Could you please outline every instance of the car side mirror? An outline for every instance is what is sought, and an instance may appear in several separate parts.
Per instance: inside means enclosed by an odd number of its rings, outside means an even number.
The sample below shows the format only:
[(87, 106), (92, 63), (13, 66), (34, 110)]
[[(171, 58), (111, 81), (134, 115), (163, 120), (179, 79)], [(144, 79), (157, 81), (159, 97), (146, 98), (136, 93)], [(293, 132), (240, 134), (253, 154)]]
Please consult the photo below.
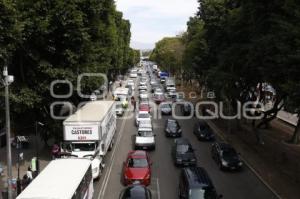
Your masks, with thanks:
[(223, 196), (221, 193), (218, 197), (219, 199), (224, 197)]
[(154, 134), (155, 137), (158, 135)]

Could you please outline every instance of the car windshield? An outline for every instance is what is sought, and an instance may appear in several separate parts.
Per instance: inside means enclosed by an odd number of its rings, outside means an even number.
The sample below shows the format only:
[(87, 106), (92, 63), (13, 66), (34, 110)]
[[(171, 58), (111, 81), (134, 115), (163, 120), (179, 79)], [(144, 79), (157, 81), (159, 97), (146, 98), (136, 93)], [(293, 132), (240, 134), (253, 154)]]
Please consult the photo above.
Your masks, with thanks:
[(147, 159), (143, 158), (130, 158), (128, 161), (128, 167), (133, 168), (143, 168), (148, 167), (148, 164)]
[(205, 187), (203, 188), (195, 189), (191, 189), (189, 192), (189, 199), (216, 199), (217, 197), (217, 192), (216, 194), (215, 190), (210, 187)]
[(190, 145), (186, 144), (181, 144), (177, 146), (177, 153), (182, 154), (190, 152), (193, 152), (192, 147)]
[(173, 120), (169, 121), (168, 120), (168, 125), (170, 128), (174, 128), (178, 126), (177, 125), (176, 121), (171, 121)]
[(139, 116), (139, 118), (149, 118), (149, 114), (145, 113), (140, 113)]
[(122, 109), (122, 105), (121, 104), (117, 104), (116, 107), (116, 109)]
[(73, 143), (72, 146), (72, 148), (74, 152), (87, 151), (94, 151), (96, 148), (96, 144), (94, 143)]
[(147, 195), (146, 191), (142, 190), (144, 189), (138, 190), (134, 190), (134, 188), (130, 189), (126, 189), (126, 192), (125, 190), (124, 194), (121, 199), (148, 199), (149, 197)]
[(229, 157), (237, 156), (237, 154), (235, 150), (231, 148), (227, 148), (229, 149), (224, 150), (222, 154), (224, 158)]
[(170, 105), (171, 104), (161, 104), (161, 108), (171, 108)]
[(138, 134), (139, 136), (146, 137), (153, 137), (153, 135), (152, 131), (139, 131)]

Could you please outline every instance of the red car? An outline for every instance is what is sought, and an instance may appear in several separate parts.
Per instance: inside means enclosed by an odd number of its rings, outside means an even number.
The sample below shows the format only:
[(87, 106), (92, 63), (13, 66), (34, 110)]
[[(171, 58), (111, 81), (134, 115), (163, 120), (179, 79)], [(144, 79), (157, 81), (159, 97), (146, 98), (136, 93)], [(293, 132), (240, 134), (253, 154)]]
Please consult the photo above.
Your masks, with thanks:
[(142, 104), (142, 102), (139, 106), (139, 111), (148, 111), (146, 112), (150, 113), (150, 108), (149, 104)]
[(152, 164), (146, 151), (142, 151), (136, 150), (138, 151), (133, 151), (129, 152), (126, 160), (123, 164), (123, 182), (125, 186), (137, 183), (147, 186), (151, 183), (151, 166)]

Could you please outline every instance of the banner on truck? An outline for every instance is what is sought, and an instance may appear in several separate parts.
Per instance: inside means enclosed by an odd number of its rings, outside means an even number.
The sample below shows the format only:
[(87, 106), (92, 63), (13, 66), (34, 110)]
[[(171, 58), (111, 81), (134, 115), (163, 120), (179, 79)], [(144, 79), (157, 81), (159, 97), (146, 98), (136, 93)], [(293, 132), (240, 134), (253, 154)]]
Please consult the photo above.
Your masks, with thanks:
[(97, 125), (79, 126), (67, 126), (66, 124), (65, 129), (65, 135), (64, 140), (68, 140), (72, 141), (77, 140), (83, 140), (81, 141), (88, 140), (99, 140), (99, 136), (98, 127)]

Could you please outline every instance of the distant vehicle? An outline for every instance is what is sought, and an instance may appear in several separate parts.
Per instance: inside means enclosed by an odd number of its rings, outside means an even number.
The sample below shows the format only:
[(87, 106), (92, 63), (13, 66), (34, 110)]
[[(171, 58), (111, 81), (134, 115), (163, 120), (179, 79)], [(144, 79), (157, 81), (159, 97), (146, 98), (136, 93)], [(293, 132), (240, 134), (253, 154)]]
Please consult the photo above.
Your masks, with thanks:
[(159, 108), (160, 106), (160, 110), (163, 115), (171, 115), (172, 113), (172, 105), (168, 102), (162, 102), (161, 104), (160, 102)]
[(139, 98), (148, 98), (148, 92), (144, 91), (140, 91), (139, 96)]
[(150, 84), (151, 86), (158, 83), (155, 79), (151, 79)]
[(116, 101), (121, 101), (123, 106), (123, 108), (127, 108), (128, 106), (129, 90), (128, 88), (118, 87), (118, 89), (117, 87), (113, 93), (114, 99)]
[(142, 185), (133, 185), (126, 187), (120, 194), (119, 199), (152, 199), (152, 196), (151, 191), (144, 186)]
[(159, 76), (161, 83), (164, 83), (167, 77), (169, 77), (169, 73), (167, 72), (161, 72), (160, 71)]
[(129, 74), (130, 78), (137, 78), (138, 76), (137, 72), (136, 71), (132, 72), (131, 70), (130, 76)]
[(146, 150), (150, 149), (154, 150), (155, 148), (155, 135), (153, 132), (152, 126), (151, 123), (141, 122), (140, 123), (138, 128), (138, 132), (135, 136), (134, 144), (135, 150), (139, 149)]
[(134, 89), (135, 84), (133, 80), (132, 79), (128, 79), (127, 81), (127, 85), (129, 85), (133, 87)]
[(158, 67), (157, 65), (153, 65), (152, 67), (153, 71), (157, 71)]
[(116, 115), (119, 116), (123, 116), (124, 112), (124, 108), (123, 108), (122, 104), (116, 104), (115, 111), (116, 111)]
[(154, 93), (157, 88), (160, 88), (160, 85), (158, 84), (152, 84), (151, 87), (151, 93)]
[(146, 186), (150, 185), (151, 181), (151, 167), (152, 163), (150, 160), (148, 153), (145, 151), (132, 151), (128, 153), (126, 160), (123, 164), (123, 182), (125, 186), (137, 183), (139, 183)]
[(176, 98), (175, 101), (178, 102), (183, 102), (184, 100), (184, 93), (180, 92), (177, 92)]
[(222, 198), (222, 195), (218, 195), (212, 182), (209, 176), (203, 167), (191, 167), (189, 168), (184, 168), (181, 170), (179, 182), (179, 198), (182, 199), (217, 199)]
[(184, 138), (177, 138), (179, 139), (175, 139), (175, 142), (172, 148), (172, 155), (174, 162), (175, 165), (178, 166), (196, 166), (197, 162), (196, 157), (194, 153), (194, 150), (192, 146), (188, 140)]
[(93, 92), (90, 96), (90, 100), (93, 101), (97, 100), (97, 95), (94, 93)]
[(214, 140), (215, 138), (215, 133), (214, 135), (213, 131), (207, 123), (203, 120), (199, 120), (194, 126), (193, 132), (199, 140), (210, 141)]
[(160, 103), (165, 101), (165, 97), (164, 94), (154, 94), (153, 97), (153, 99), (156, 104), (160, 104)]
[(212, 157), (216, 162), (221, 170), (223, 169), (234, 170), (240, 170), (243, 164), (238, 154), (234, 148), (230, 145), (226, 143), (221, 143), (217, 142), (212, 145), (211, 154), (212, 152)]
[(190, 116), (192, 112), (192, 108), (190, 103), (184, 103), (183, 105), (182, 103), (181, 109), (181, 113), (185, 116)]
[(150, 104), (142, 103), (139, 105), (139, 111), (144, 111), (150, 113), (151, 109), (149, 105)]
[(177, 92), (173, 90), (169, 90), (167, 93), (167, 96), (168, 98), (174, 100), (172, 101), (176, 101), (177, 93)]
[(149, 111), (139, 111), (136, 116), (136, 120), (135, 121), (137, 127), (140, 121), (146, 121), (144, 120), (151, 121), (151, 115), (147, 112)]
[(181, 137), (182, 135), (182, 130), (177, 120), (173, 119), (167, 119), (165, 123), (165, 135), (168, 137)]
[(64, 132), (63, 133), (63, 142), (61, 145), (61, 152), (66, 153), (79, 158), (86, 158), (92, 160), (92, 164), (93, 178), (99, 178), (102, 172), (104, 165), (104, 158), (107, 154), (108, 150), (112, 148), (114, 141), (114, 137), (116, 130), (116, 117), (114, 107), (114, 101), (96, 101), (92, 102), (89, 102), (79, 109), (72, 115), (69, 116), (63, 123)]
[(147, 91), (147, 86), (145, 85), (140, 85), (138, 88), (139, 91)]
[(94, 193), (91, 161), (87, 159), (69, 158), (65, 159), (60, 159), (52, 160), (41, 172), (20, 194), (16, 199), (42, 198), (48, 198), (65, 199), (69, 198), (92, 199)]

